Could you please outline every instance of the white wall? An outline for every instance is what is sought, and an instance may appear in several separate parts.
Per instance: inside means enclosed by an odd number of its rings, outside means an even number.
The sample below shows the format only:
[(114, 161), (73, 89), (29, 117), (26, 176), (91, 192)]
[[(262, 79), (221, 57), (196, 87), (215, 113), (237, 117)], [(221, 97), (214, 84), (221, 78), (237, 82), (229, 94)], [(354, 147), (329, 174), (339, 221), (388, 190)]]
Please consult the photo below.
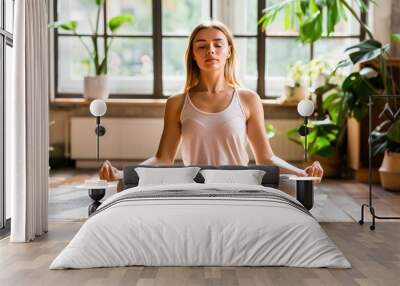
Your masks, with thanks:
[(374, 37), (379, 41), (383, 43), (383, 44), (390, 43), (391, 27), (391, 11), (392, 1), (400, 1), (398, 0), (378, 0), (376, 5), (371, 3), (371, 11), (369, 19), (371, 21), (369, 26), (372, 28)]

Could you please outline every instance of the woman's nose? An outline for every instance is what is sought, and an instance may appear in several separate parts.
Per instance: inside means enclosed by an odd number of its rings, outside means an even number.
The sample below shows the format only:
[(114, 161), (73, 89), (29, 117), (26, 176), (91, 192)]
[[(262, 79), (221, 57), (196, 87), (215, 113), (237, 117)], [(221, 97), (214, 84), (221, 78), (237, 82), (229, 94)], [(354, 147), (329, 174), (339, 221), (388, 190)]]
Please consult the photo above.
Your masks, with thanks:
[(207, 54), (215, 54), (215, 50), (213, 46), (210, 46), (207, 50)]

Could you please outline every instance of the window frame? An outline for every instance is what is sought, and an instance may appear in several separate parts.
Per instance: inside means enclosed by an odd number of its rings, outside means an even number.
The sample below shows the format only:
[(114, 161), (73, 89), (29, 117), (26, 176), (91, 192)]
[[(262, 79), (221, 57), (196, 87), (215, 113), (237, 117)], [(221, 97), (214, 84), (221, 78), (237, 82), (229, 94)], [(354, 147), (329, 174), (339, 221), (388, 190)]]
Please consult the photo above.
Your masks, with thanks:
[[(162, 44), (164, 38), (188, 38), (187, 34), (162, 34), (162, 0), (152, 0), (152, 34), (146, 35), (112, 35), (107, 34), (107, 13), (106, 9), (107, 3), (105, 3), (103, 10), (103, 31), (104, 35), (100, 36), (105, 38), (104, 45), (107, 38), (112, 37), (119, 38), (123, 37), (132, 38), (151, 38), (153, 41), (153, 93), (149, 94), (126, 94), (114, 93), (110, 94), (109, 98), (127, 99), (164, 99), (169, 96), (164, 93), (163, 84), (163, 61)], [(259, 25), (256, 34), (233, 34), (235, 38), (242, 39), (256, 39), (257, 58), (256, 62), (257, 70), (257, 82), (256, 91), (259, 95), (261, 99), (267, 99), (276, 98), (276, 96), (265, 94), (266, 88), (266, 51), (267, 47), (266, 42), (268, 38), (296, 39), (297, 35), (281, 35), (277, 34), (271, 35), (263, 32)], [(55, 28), (53, 32), (54, 38), (54, 79), (54, 96), (56, 99), (63, 98), (83, 98), (82, 93), (68, 93), (58, 92), (58, 40), (59, 36), (64, 36), (77, 37), (74, 35), (66, 33), (60, 33)], [(367, 37), (361, 26), (357, 35), (333, 35), (322, 38), (337, 39), (347, 39), (354, 38), (362, 41)], [(257, 0), (257, 13), (258, 19), (263, 15), (262, 11), (266, 8), (267, 0)], [(210, 9), (209, 14), (210, 19), (214, 19), (214, 5), (217, 0), (208, 0)], [(57, 21), (57, 8), (58, 0), (54, 0), (53, 15), (54, 21)], [(313, 59), (314, 55), (314, 44), (310, 44), (310, 50), (309, 60)], [(361, 20), (365, 23), (367, 19), (367, 14), (361, 11)], [(79, 34), (83, 36), (90, 36), (90, 34)], [(111, 0), (104, 0), (106, 2)]]
[[(0, 33), (0, 61), (1, 65), (0, 70), (0, 116), (1, 120), (0, 129), (0, 237), (8, 234), (10, 230), (10, 219), (11, 218), (7, 219), (6, 205), (5, 171), (5, 129), (6, 125), (5, 120), (5, 107), (6, 83), (5, 79), (6, 67), (6, 50), (7, 46), (13, 49), (13, 34), (6, 30), (6, 18), (5, 11), (6, 5), (5, 0), (0, 0), (1, 10)], [(12, 4), (12, 10), (14, 15), (15, 0), (11, 0)]]

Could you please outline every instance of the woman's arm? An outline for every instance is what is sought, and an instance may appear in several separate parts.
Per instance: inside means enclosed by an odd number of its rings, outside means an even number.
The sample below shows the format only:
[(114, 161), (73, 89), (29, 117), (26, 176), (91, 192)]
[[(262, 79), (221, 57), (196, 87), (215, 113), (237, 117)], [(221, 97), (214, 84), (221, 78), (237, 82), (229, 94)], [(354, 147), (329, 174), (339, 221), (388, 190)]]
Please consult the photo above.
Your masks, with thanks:
[[(164, 126), (159, 145), (156, 155), (140, 163), (139, 165), (172, 165), (174, 162), (181, 137), (180, 113), (183, 101), (183, 95), (170, 96), (166, 103), (164, 118)], [(107, 159), (102, 165), (99, 171), (99, 175), (100, 179), (104, 179), (110, 181), (118, 180), (123, 178), (123, 172), (112, 166), (110, 162)]]
[(315, 162), (310, 166), (303, 170), (292, 165), (274, 154), (271, 148), (270, 143), (265, 131), (264, 112), (261, 100), (255, 92), (246, 90), (241, 93), (241, 98), (245, 102), (247, 121), (247, 133), (250, 144), (254, 154), (256, 163), (257, 165), (266, 164), (272, 164), (278, 166), (281, 173), (287, 173), (294, 174), (298, 176), (308, 176), (306, 175), (322, 177), (323, 172), (322, 168), (318, 162)]
[(156, 155), (140, 163), (140, 165), (172, 165), (174, 162), (179, 144), (181, 139), (181, 131), (180, 114), (182, 106), (183, 100), (183, 94), (179, 94), (168, 98), (166, 105), (164, 119), (164, 126), (159, 145)]

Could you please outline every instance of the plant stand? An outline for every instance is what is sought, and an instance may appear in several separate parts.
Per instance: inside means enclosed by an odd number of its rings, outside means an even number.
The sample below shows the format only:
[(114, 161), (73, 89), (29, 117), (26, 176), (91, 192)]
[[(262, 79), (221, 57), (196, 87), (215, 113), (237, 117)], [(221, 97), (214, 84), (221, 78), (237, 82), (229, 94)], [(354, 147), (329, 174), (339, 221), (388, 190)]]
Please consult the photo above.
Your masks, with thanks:
[(364, 208), (368, 208), (372, 217), (372, 223), (370, 226), (370, 230), (375, 230), (375, 219), (379, 219), (383, 220), (388, 219), (396, 220), (400, 219), (400, 217), (393, 217), (381, 216), (377, 215), (373, 206), (372, 193), (372, 151), (371, 149), (372, 145), (371, 141), (372, 134), (371, 136), (372, 130), (372, 113), (373, 99), (389, 99), (391, 98), (400, 99), (400, 95), (377, 95), (373, 96), (370, 96), (368, 105), (369, 107), (369, 123), (368, 150), (369, 158), (368, 175), (369, 195), (368, 200), (368, 204), (362, 204), (361, 209), (361, 219), (359, 220), (359, 224), (362, 225), (364, 224)]

